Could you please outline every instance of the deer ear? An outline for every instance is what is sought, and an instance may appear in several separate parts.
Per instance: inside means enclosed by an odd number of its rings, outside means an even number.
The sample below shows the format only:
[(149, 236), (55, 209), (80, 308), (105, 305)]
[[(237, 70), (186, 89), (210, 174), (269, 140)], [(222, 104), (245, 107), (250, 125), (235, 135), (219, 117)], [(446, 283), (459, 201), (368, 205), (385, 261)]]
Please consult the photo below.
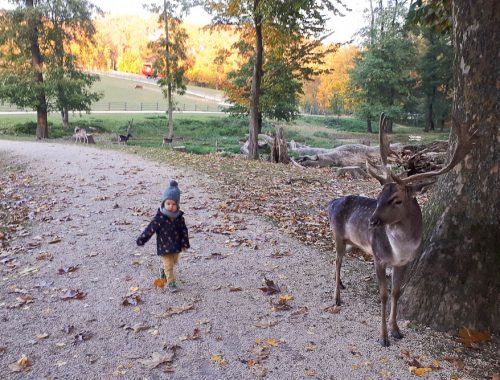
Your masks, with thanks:
[(418, 193), (422, 194), (426, 192), (429, 188), (431, 186), (435, 183), (435, 180), (431, 181), (407, 185), (407, 187), (413, 195), (416, 195)]

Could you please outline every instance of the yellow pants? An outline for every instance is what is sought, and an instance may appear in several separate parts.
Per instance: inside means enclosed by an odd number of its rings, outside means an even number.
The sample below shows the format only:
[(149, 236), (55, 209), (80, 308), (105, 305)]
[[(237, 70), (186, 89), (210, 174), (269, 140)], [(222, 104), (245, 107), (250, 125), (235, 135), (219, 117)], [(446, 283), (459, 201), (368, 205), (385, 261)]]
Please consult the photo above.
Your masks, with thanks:
[(179, 259), (180, 253), (176, 253), (178, 254), (171, 254), (160, 256), (166, 276), (167, 276), (167, 282), (169, 283), (176, 282), (176, 281), (173, 270), (175, 265), (177, 264)]

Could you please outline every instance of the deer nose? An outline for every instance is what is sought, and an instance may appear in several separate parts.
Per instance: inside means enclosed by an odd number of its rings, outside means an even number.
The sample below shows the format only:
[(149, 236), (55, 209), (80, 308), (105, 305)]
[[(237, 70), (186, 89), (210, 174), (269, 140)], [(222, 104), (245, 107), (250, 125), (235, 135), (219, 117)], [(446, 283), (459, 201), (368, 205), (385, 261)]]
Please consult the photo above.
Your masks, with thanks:
[(375, 227), (381, 224), (381, 220), (377, 217), (372, 216), (369, 220), (370, 227)]

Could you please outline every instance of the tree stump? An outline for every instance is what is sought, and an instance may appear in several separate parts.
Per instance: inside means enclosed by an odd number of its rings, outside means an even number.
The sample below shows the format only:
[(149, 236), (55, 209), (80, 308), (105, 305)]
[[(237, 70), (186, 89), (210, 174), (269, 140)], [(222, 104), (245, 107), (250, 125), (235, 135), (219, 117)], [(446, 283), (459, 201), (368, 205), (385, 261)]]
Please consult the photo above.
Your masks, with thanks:
[(87, 141), (88, 144), (95, 144), (95, 142), (92, 134), (88, 134), (87, 137), (88, 140)]
[(283, 129), (284, 128), (280, 127), (274, 140), (271, 151), (270, 158), (271, 162), (287, 164), (291, 161), (290, 160), (288, 154), (288, 150), (286, 141), (284, 137)]

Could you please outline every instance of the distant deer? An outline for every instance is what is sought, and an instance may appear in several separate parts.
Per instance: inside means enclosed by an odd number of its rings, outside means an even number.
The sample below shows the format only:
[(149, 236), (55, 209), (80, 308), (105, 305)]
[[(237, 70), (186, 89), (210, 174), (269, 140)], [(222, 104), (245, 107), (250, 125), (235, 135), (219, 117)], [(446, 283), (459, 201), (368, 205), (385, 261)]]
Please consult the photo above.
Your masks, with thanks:
[(132, 129), (133, 119), (128, 122), (127, 133), (127, 135), (119, 135), (119, 143), (127, 143), (129, 138), (132, 137), (131, 130), (132, 132)]
[(164, 136), (162, 142), (162, 146), (165, 145), (170, 145), (168, 146), (172, 147), (173, 138), (172, 137)]
[(80, 141), (83, 143), (88, 143), (88, 137), (87, 133), (85, 129), (79, 127), (75, 127), (74, 129), (74, 133), (73, 137), (75, 138), (75, 142), (79, 142)]
[[(416, 256), (420, 249), (422, 230), (422, 217), (421, 210), (414, 196), (434, 183), (438, 176), (449, 171), (467, 155), (473, 144), (473, 137), (463, 128), (458, 128), (455, 119), (453, 124), (458, 140), (453, 156), (450, 162), (441, 169), (404, 178), (394, 175), (387, 166), (387, 155), (397, 155), (390, 147), (385, 131), (388, 120), (383, 113), (380, 118), (379, 129), (380, 152), (383, 166), (377, 168), (367, 162), (367, 168), (370, 175), (378, 180), (383, 187), (377, 199), (373, 199), (360, 196), (347, 196), (331, 201), (328, 206), (328, 215), (334, 238), (337, 253), (336, 260), (336, 276), (335, 303), (340, 306), (340, 289), (344, 288), (340, 276), (342, 261), (348, 244), (355, 246), (373, 256), (381, 303), (381, 312), (382, 322), (379, 342), (384, 346), (389, 346), (386, 319), (386, 306), (388, 298), (388, 288), (386, 282), (386, 266), (392, 266), (392, 279), (391, 306), (389, 318), (389, 326), (393, 337), (400, 340), (403, 336), (397, 324), (397, 305), (401, 292), (402, 281), (406, 267)], [(376, 173), (382, 169), (382, 176)]]

